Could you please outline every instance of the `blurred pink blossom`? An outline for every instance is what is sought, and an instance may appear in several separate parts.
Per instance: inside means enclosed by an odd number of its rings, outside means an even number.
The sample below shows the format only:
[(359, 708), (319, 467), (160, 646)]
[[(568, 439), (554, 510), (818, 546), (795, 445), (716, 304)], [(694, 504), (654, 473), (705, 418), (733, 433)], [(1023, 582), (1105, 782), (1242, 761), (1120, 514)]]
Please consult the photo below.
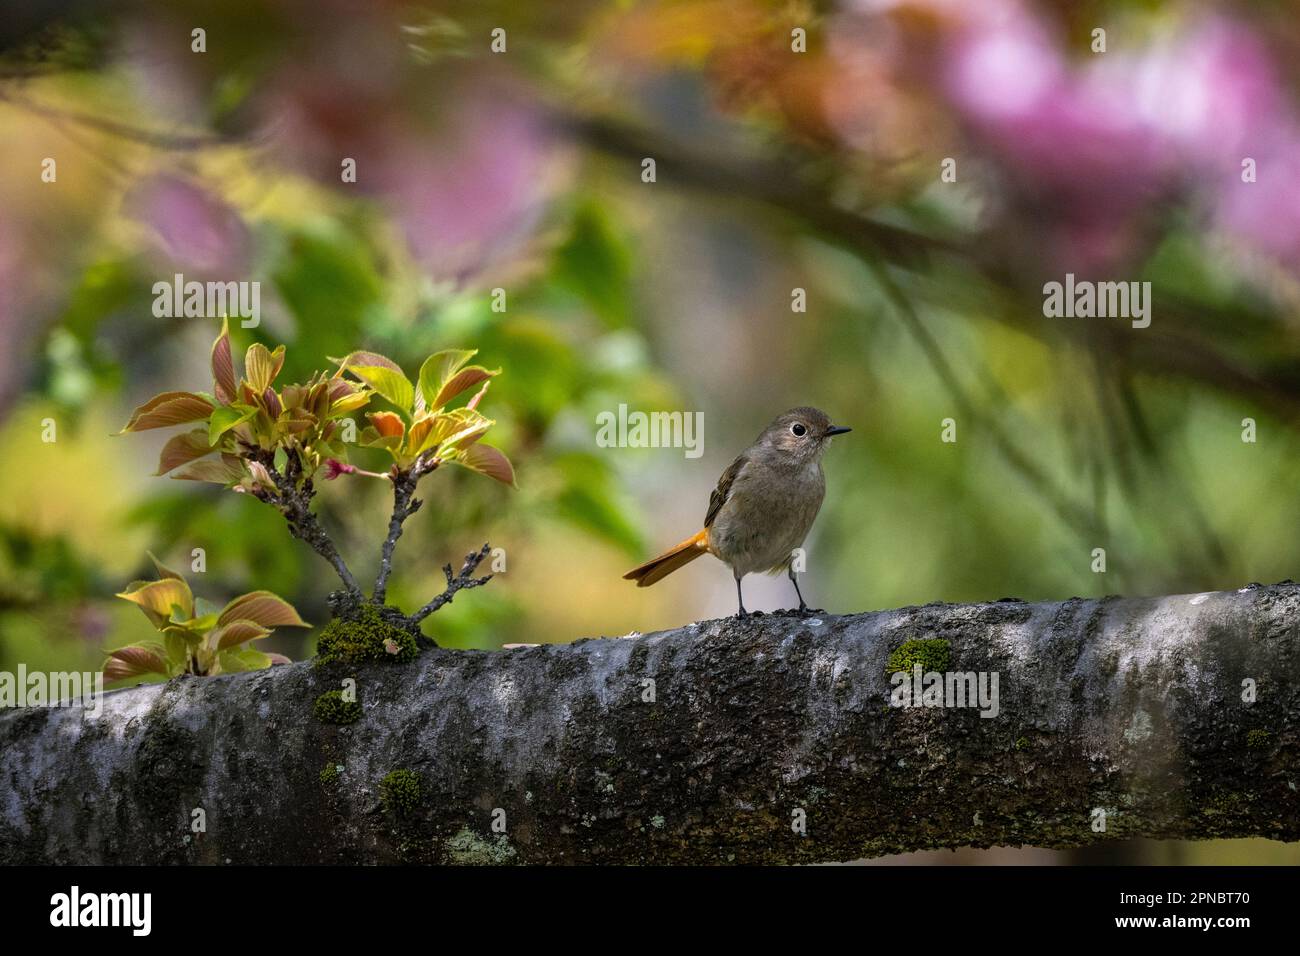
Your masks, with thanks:
[[(396, 102), (390, 91), (392, 63), (377, 53), (378, 66), (366, 69), (351, 61), (287, 70), (276, 87), (261, 98), (266, 127), (283, 159), (323, 184), (378, 199), (400, 227), (418, 264), (434, 278), (465, 281), (516, 253), (531, 234), (551, 191), (557, 143), (540, 112), (511, 87), (508, 77), (487, 74), (457, 77), (455, 89), (443, 88), (439, 96), (455, 107), (432, 113), (421, 101)], [(343, 183), (340, 164), (347, 158), (355, 162), (355, 183)]]
[[(1048, 232), (1048, 254), (1087, 268), (1102, 268), (1132, 253), (1138, 224), (1157, 200), (1178, 195), (1195, 199), (1210, 213), (1210, 225), (1284, 258), (1300, 259), (1300, 190), (1295, 190), (1299, 122), (1265, 42), (1245, 25), (1217, 15), (1199, 15), (1139, 48), (1067, 57), (1067, 45), (1043, 17), (1018, 0), (963, 5), (949, 0), (858, 0), (858, 11), (904, 15), (914, 31), (921, 22), (926, 41), (921, 46), (900, 44), (894, 68), (900, 76), (929, 76), (917, 63), (938, 65), (934, 91), (948, 103), (958, 120), (1006, 169), (1012, 209), (1033, 209)], [(1241, 160), (1253, 156), (1261, 169), (1258, 183), (1241, 182)], [(845, 138), (861, 141), (860, 131), (845, 129)]]
[(1224, 171), (1209, 201), (1214, 224), (1228, 236), (1245, 240), (1257, 249), (1290, 264), (1300, 264), (1300, 185), (1300, 132), (1290, 126), (1243, 145), (1243, 151), (1255, 162), (1256, 182), (1243, 181), (1240, 163)]
[(176, 175), (163, 173), (153, 175), (136, 184), (125, 199), (126, 213), (149, 228), (160, 252), (175, 266), (203, 274), (228, 277), (247, 273), (251, 258), (251, 238), (248, 228), (235, 210), (225, 202), (191, 181)]
[(486, 270), (518, 250), (537, 225), (549, 191), (553, 143), (542, 121), (522, 105), (486, 100), (469, 103), (435, 132), (391, 141), (378, 174), (378, 192), (402, 226), (416, 260), (434, 277), (463, 281)]

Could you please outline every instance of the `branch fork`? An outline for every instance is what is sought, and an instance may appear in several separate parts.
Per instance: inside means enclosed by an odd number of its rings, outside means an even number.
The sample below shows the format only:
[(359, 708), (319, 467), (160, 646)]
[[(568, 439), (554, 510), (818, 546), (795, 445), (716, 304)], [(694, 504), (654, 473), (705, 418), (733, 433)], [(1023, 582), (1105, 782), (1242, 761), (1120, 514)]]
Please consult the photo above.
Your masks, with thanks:
[[(422, 455), (408, 468), (402, 469), (394, 465), (385, 477), (392, 483), (394, 502), (387, 535), (382, 545), (380, 564), (370, 598), (366, 599), (357, 581), (311, 506), (316, 491), (311, 477), (305, 475), (298, 449), (289, 449), (282, 469), (276, 465), (273, 451), (245, 445), (243, 457), (258, 468), (253, 469), (258, 480), (249, 491), (258, 499), (277, 508), (285, 518), (291, 534), (306, 543), (333, 566), (344, 586), (345, 599), (333, 605), (337, 614), (365, 603), (384, 607), (395, 547), (407, 520), (420, 509), (423, 502), (414, 496), (420, 479), (437, 469), (443, 462), (432, 450)], [(493, 576), (474, 577), (477, 568), (490, 552), (490, 545), (485, 543), (482, 548), (467, 555), (459, 572), (454, 573), (450, 563), (443, 567), (448, 587), (414, 614), (402, 618), (409, 629), (418, 632), (422, 621), (445, 604), (450, 603), (457, 592), (486, 584)]]

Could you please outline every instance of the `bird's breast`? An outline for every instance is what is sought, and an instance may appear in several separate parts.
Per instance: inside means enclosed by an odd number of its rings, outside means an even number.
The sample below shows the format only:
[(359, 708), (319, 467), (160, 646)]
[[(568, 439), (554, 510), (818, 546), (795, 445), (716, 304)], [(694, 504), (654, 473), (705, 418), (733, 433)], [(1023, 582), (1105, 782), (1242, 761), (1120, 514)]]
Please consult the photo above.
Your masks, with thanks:
[(801, 546), (816, 517), (824, 498), (825, 482), (820, 465), (815, 462), (797, 469), (758, 466), (746, 468), (735, 480), (729, 495), (710, 528), (710, 550), (740, 574), (782, 569), (789, 561), (793, 550)]

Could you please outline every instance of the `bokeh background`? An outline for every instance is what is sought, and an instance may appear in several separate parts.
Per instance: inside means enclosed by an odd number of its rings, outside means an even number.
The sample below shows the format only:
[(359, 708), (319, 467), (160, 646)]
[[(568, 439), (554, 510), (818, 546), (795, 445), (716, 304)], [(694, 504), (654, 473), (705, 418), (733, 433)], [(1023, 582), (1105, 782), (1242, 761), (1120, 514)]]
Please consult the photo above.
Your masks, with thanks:
[[(160, 390), (210, 388), (206, 360), (219, 320), (153, 317), (151, 285), (174, 275), (261, 282), (262, 325), (233, 333), (237, 352), (255, 341), (289, 346), (285, 380), (300, 380), (356, 347), (377, 349), (414, 371), (435, 348), (466, 345), (503, 370), (482, 404), (519, 473), (517, 492), (454, 468), (421, 485), (426, 504), (400, 542), (390, 599), (411, 609), (442, 588), (439, 567), (487, 541), (506, 549), (507, 571), (425, 622), (439, 644), (467, 649), (649, 631), (734, 611), (733, 583), (723, 566), (705, 561), (647, 591), (620, 580), (623, 570), (698, 529), (717, 475), (778, 411), (814, 403), (855, 429), (828, 453), (829, 497), (809, 546), (805, 593), (814, 605), (842, 612), (942, 601), (1193, 592), (1288, 579), (1300, 569), (1300, 337), (1300, 24), (1288, 2), (1210, 3), (922, 0), (398, 3), (385, 0), (169, 0), (168, 4), (18, 0), (0, 20), (0, 668), (97, 669), (105, 649), (152, 636), (144, 617), (112, 594), (148, 571), (146, 548), (182, 570), (201, 546), (208, 569), (189, 576), (197, 594), (219, 602), (248, 589), (271, 588), (320, 625), (333, 573), (261, 503), (211, 486), (151, 477), (164, 432), (116, 437), (131, 408)], [(1130, 844), (1074, 854), (1004, 850), (916, 855), (915, 861), (1300, 862), (1298, 849), (1265, 841)], [(343, 478), (325, 485), (317, 502), (355, 571), (369, 579), (390, 506), (380, 482)], [(1043, 317), (1042, 285), (1065, 276), (1153, 283), (1152, 323)], [(597, 447), (595, 416), (619, 407), (704, 413), (704, 452)], [(747, 580), (750, 608), (789, 606), (787, 581)], [(315, 635), (286, 632), (265, 643), (296, 659), (311, 655)], [(506, 311), (491, 310), (493, 288), (506, 289)], [(41, 181), (44, 159), (56, 159), (57, 181)], [(356, 160), (356, 183), (341, 181), (345, 158)], [(951, 417), (958, 441), (939, 440)]]

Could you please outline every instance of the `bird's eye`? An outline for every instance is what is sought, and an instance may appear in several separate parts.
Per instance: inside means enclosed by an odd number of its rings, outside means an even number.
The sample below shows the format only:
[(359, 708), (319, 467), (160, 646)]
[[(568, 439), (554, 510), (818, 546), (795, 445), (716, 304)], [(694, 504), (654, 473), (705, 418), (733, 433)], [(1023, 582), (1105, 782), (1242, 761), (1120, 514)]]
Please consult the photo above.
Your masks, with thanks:
[(802, 423), (797, 422), (791, 425), (791, 433), (797, 437), (804, 437), (808, 431)]

